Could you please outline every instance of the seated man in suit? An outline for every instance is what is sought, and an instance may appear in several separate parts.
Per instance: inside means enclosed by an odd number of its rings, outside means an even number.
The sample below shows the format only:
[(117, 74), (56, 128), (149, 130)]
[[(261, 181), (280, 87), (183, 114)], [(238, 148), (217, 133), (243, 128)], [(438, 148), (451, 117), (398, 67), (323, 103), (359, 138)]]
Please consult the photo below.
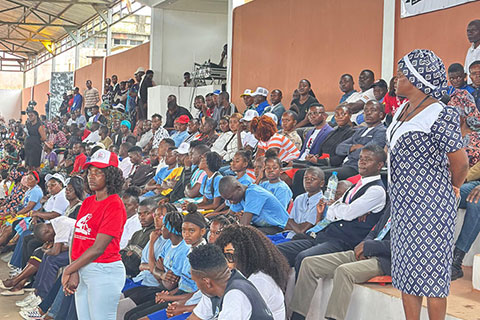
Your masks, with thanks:
[(293, 298), (290, 304), (290, 309), (294, 311), (290, 320), (305, 320), (318, 284), (318, 279), (333, 278), (333, 289), (329, 299), (325, 316), (326, 319), (341, 320), (345, 318), (355, 283), (363, 283), (374, 277), (391, 274), (390, 227), (391, 229), (390, 208), (388, 204), (381, 218), (365, 239), (352, 250), (315, 256), (305, 258), (300, 268)]
[(312, 238), (297, 240), (295, 236), (292, 241), (278, 245), (279, 250), (286, 256), (291, 266), (294, 266), (298, 275), (302, 261), (306, 257), (342, 251), (351, 250), (366, 236), (379, 220), (382, 212), (385, 208), (387, 197), (386, 191), (380, 176), (380, 171), (386, 160), (386, 155), (382, 147), (375, 145), (368, 145), (361, 150), (358, 164), (361, 178), (357, 184), (353, 186), (338, 200), (331, 205), (326, 212), (326, 217), (331, 223), (316, 234)]
[(307, 132), (301, 151), (300, 155), (299, 160), (308, 160), (309, 156), (318, 154), (321, 146), (323, 142), (331, 131), (334, 130), (326, 123), (327, 114), (326, 114), (324, 106), (318, 103), (313, 103), (310, 107), (308, 113), (307, 111), (307, 116), (310, 122), (315, 127)]
[(383, 105), (375, 100), (370, 100), (365, 104), (364, 111), (366, 127), (361, 126), (355, 129), (355, 133), (348, 139), (339, 144), (336, 149), (336, 154), (340, 155), (347, 156), (341, 168), (336, 168), (324, 170), (326, 175), (325, 179), (327, 181), (333, 171), (337, 171), (339, 180), (344, 180), (359, 173), (358, 168), (358, 162), (360, 153), (363, 147), (371, 145), (376, 145), (384, 149), (386, 142), (386, 129), (382, 121), (385, 115)]

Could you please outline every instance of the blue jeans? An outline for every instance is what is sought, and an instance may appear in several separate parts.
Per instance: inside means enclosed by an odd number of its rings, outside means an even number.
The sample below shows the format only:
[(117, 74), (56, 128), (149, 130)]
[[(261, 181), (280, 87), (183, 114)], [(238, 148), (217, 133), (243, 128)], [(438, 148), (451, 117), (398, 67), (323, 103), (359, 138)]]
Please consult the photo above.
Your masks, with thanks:
[(460, 208), (466, 209), (465, 217), (461, 231), (456, 243), (456, 247), (466, 253), (470, 250), (471, 246), (480, 232), (480, 203), (467, 202), (466, 200), (471, 191), (476, 187), (480, 185), (480, 181), (472, 181), (466, 183), (462, 185), (460, 189), (461, 199), (460, 204)]
[(122, 260), (110, 263), (90, 263), (79, 270), (80, 281), (75, 296), (75, 300), (78, 319), (87, 320), (116, 320), (117, 308), (126, 277), (126, 272)]
[(27, 230), (20, 235), (14, 250), (14, 252), (10, 260), (10, 264), (14, 266), (19, 268), (23, 268), (22, 263), (23, 242), (25, 236), (32, 234), (32, 231)]

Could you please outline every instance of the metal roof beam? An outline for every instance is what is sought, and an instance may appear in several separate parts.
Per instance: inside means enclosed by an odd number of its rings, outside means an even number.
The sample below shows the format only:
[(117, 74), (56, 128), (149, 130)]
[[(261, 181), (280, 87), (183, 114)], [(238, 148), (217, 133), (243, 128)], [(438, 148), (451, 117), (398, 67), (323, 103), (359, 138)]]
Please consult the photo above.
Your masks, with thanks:
[[(57, 17), (55, 18), (60, 19), (73, 25), (77, 25), (78, 23), (69, 19), (61, 17), (61, 13), (60, 15), (52, 15), (51, 13), (41, 9), (35, 8), (37, 9), (33, 9), (34, 11), (47, 15)], [(29, 7), (25, 5), (14, 0), (5, 0), (7, 1), (14, 4), (24, 7), (29, 8)]]
[(0, 10), (0, 14), (1, 13), (17, 9), (24, 7), (21, 5), (16, 5), (18, 6), (11, 7), (6, 9)]
[(6, 25), (21, 26), (32, 26), (51, 27), (66, 27), (64, 26), (73, 27), (79, 27), (79, 25), (69, 25), (53, 23), (43, 23), (23, 22), (4, 21), (0, 21), (0, 24)]
[(106, 23), (108, 24), (108, 17), (105, 13), (104, 11), (108, 10), (108, 8), (109, 7), (96, 4), (91, 4), (92, 7), (102, 19)]
[[(95, 4), (101, 4), (110, 6), (111, 5), (115, 3), (106, 0), (60, 0), (41, 0), (42, 2), (47, 3), (53, 3), (78, 4), (84, 4), (88, 5)], [(25, 1), (32, 2), (36, 2), (40, 0), (23, 0)]]

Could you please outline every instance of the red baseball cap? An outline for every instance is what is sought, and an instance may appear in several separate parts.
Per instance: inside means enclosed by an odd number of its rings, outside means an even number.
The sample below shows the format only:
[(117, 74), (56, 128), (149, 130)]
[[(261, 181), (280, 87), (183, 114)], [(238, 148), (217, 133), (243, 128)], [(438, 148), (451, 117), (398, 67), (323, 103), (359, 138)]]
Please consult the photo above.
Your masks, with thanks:
[(182, 115), (175, 120), (177, 123), (184, 124), (188, 124), (190, 120), (190, 118), (186, 115)]
[(111, 166), (118, 167), (118, 158), (116, 154), (106, 150), (102, 149), (100, 149), (94, 153), (88, 161), (84, 164), (83, 169), (87, 168), (91, 165), (98, 168), (105, 168)]

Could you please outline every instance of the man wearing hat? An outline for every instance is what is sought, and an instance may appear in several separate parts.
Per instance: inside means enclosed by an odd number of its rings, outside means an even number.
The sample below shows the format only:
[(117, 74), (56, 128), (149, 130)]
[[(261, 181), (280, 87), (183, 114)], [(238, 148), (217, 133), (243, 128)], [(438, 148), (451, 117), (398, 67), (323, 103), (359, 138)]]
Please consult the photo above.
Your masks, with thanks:
[(182, 142), (188, 137), (188, 133), (187, 129), (190, 118), (186, 115), (182, 115), (176, 119), (175, 120), (175, 124), (177, 131), (171, 135), (171, 137), (175, 142), (175, 147), (179, 147)]
[(243, 99), (243, 100), (246, 107), (245, 112), (248, 110), (256, 109), (254, 102), (254, 98), (253, 98), (251, 89), (245, 89), (244, 93), (239, 96)]
[(257, 105), (256, 110), (260, 116), (263, 114), (265, 108), (269, 106), (267, 99), (268, 94), (268, 90), (262, 87), (257, 87), (257, 89), (252, 94), (254, 101), (255, 105)]
[(373, 89), (373, 94), (374, 92), (375, 99), (381, 103), (383, 103), (384, 99), (385, 96), (388, 91), (388, 86), (385, 80), (381, 79), (379, 80), (378, 80), (372, 85)]
[(253, 119), (254, 118), (259, 116), (258, 112), (255, 110), (247, 110), (245, 113), (244, 117), (240, 120), (240, 124), (239, 128), (240, 132), (245, 131), (246, 132), (245, 136), (241, 139), (243, 146), (244, 147), (249, 147), (254, 150), (258, 143), (258, 141), (250, 130), (250, 123)]
[(65, 189), (66, 183), (65, 179), (63, 175), (59, 173), (53, 174), (46, 174), (45, 179), (46, 187), (50, 195), (50, 196), (43, 206), (43, 211), (35, 211), (32, 213), (32, 217), (36, 217), (41, 219), (48, 220), (55, 218), (64, 214), (69, 205), (69, 202), (66, 198)]

